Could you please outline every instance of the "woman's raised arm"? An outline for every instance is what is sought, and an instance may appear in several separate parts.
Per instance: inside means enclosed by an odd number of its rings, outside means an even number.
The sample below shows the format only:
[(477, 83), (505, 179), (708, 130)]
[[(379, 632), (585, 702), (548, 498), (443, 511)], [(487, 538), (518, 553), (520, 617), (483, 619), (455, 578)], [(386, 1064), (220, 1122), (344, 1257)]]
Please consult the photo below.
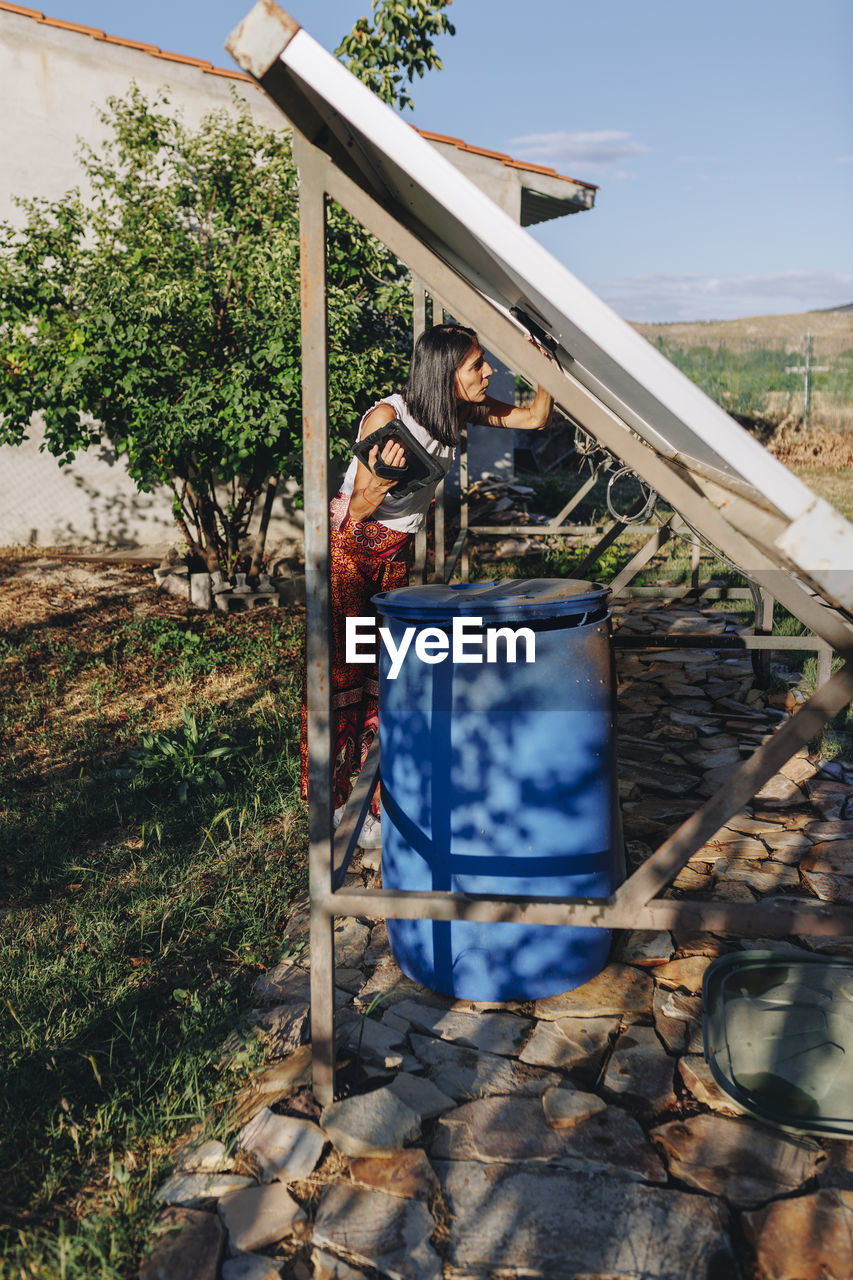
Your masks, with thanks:
[(487, 396), (471, 418), (472, 422), (492, 427), (528, 430), (538, 430), (550, 425), (553, 407), (553, 397), (541, 386), (537, 388), (533, 402), (528, 406), (516, 406), (501, 402)]

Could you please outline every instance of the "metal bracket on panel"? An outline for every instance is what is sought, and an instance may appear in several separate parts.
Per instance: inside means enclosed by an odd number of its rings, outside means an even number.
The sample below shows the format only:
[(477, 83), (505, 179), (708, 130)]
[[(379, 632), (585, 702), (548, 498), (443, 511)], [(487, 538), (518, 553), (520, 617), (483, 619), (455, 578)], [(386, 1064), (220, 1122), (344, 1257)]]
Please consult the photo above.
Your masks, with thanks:
[(226, 40), (225, 47), (234, 59), (247, 73), (260, 80), (278, 60), (300, 28), (299, 24), (271, 0), (259, 0)]

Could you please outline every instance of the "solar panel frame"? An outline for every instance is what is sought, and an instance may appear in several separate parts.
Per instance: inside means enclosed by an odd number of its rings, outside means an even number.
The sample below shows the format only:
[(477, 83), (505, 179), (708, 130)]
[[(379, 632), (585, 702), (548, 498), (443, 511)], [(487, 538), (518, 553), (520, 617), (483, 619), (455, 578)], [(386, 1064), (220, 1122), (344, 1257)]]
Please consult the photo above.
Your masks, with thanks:
[[(380, 100), (291, 18), (265, 0), (250, 13), (228, 45), (246, 70), (250, 70), (299, 129), (329, 156), (337, 170), (375, 200), (437, 257), (502, 312), (520, 306), (553, 336), (561, 364), (574, 381), (688, 480), (697, 497), (680, 515), (701, 525), (704, 499), (736, 524), (779, 570), (796, 572), (830, 606), (853, 611), (853, 526), (784, 465), (538, 243), (435, 148)], [(491, 345), (498, 355), (506, 355), (488, 333)], [(557, 401), (568, 409), (565, 397), (555, 388)]]

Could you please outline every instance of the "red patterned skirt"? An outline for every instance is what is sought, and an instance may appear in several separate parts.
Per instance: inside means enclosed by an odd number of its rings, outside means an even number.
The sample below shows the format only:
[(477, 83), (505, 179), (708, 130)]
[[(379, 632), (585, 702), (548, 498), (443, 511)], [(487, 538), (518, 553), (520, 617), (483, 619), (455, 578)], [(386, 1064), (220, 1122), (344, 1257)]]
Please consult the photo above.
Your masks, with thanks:
[[(376, 520), (350, 521), (348, 514), (348, 499), (339, 494), (331, 504), (332, 525), (330, 533), (332, 728), (333, 774), (333, 807), (338, 808), (345, 803), (378, 729), (378, 663), (346, 664), (345, 618), (377, 616), (370, 598), (377, 593), (407, 585), (414, 535), (391, 529)], [(303, 694), (300, 754), (301, 768), (301, 795), (308, 797), (307, 709)], [(370, 807), (374, 814), (379, 814), (379, 790), (378, 786)]]

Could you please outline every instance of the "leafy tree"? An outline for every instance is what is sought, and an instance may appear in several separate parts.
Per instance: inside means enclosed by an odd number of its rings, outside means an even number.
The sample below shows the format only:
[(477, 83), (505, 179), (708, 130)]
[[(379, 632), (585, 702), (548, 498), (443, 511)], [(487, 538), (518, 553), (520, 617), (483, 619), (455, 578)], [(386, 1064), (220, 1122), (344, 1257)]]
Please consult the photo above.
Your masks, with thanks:
[(440, 70), (443, 64), (435, 51), (432, 38), (442, 34), (455, 35), (455, 29), (444, 12), (452, 0), (373, 0), (374, 25), (365, 17), (360, 18), (335, 52), (340, 59), (347, 59), (348, 68), (373, 89), (382, 100), (401, 108), (414, 106), (404, 87), (404, 78), (412, 84), (415, 74), (422, 78), (426, 70)]
[[(297, 190), (288, 132), (255, 125), (248, 106), (235, 97), (234, 110), (212, 112), (191, 132), (163, 94), (149, 104), (135, 86), (125, 98), (112, 98), (102, 116), (111, 134), (99, 151), (81, 145), (79, 160), (90, 192), (72, 191), (62, 201), (22, 200), (23, 227), (0, 224), (0, 443), (22, 442), (34, 412), (44, 415), (45, 447), (63, 463), (107, 437), (143, 492), (163, 483), (172, 488), (174, 513), (195, 566), (229, 573), (237, 566), (255, 506), (264, 493), (260, 527), (247, 568), (259, 572), (267, 522), (279, 475), (301, 477), (301, 393)], [(407, 273), (399, 262), (337, 206), (329, 205), (328, 226), (331, 450), (342, 458), (351, 448), (354, 421), (376, 392), (394, 384), (410, 346), (411, 304)], [(430, 34), (452, 30), (441, 12), (448, 0), (375, 0), (376, 28), (362, 18), (349, 39), (358, 41), (349, 63), (362, 78), (379, 77), (379, 91), (388, 101), (409, 102), (399, 82), (438, 64)]]

